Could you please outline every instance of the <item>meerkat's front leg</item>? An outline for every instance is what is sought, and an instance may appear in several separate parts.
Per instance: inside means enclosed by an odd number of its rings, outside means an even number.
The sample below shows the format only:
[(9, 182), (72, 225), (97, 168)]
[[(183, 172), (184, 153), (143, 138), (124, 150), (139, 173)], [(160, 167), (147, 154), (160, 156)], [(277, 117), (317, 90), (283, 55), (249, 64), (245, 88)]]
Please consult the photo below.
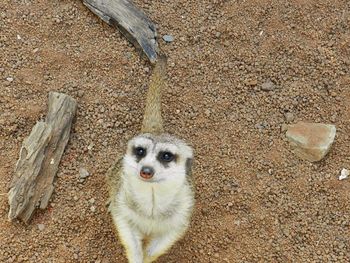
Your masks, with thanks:
[(170, 231), (161, 236), (159, 236), (151, 240), (147, 246), (144, 252), (144, 263), (149, 263), (153, 262), (159, 257), (163, 254), (181, 237), (184, 232), (184, 230), (180, 229), (174, 229)]
[(118, 216), (114, 217), (113, 216), (118, 233), (118, 235), (125, 249), (127, 258), (129, 263), (143, 263), (142, 238), (142, 237), (141, 233), (140, 233), (134, 229), (132, 229), (130, 225), (126, 222), (126, 220)]

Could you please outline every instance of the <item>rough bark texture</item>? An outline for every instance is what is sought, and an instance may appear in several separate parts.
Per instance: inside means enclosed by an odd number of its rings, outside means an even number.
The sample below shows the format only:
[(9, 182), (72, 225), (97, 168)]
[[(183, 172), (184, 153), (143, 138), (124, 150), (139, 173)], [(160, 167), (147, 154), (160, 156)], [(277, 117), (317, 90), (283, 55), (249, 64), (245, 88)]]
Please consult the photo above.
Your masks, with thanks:
[(53, 182), (58, 169), (58, 166), (66, 145), (68, 141), (72, 122), (76, 109), (76, 101), (72, 98), (66, 95), (54, 92), (50, 92), (48, 106), (48, 114), (45, 122), (41, 121), (34, 126), (30, 135), (24, 141), (20, 153), (19, 159), (16, 165), (15, 174), (10, 186), (10, 190), (8, 194), (10, 207), (8, 218), (11, 220), (18, 218), (27, 223), (29, 222), (33, 213), (36, 208), (45, 209), (47, 206), (54, 189)]
[(152, 64), (156, 61), (158, 48), (156, 39), (157, 35), (155, 25), (148, 17), (129, 0), (83, 0), (83, 3), (94, 13), (107, 23), (119, 29), (135, 47), (140, 48), (146, 55)]

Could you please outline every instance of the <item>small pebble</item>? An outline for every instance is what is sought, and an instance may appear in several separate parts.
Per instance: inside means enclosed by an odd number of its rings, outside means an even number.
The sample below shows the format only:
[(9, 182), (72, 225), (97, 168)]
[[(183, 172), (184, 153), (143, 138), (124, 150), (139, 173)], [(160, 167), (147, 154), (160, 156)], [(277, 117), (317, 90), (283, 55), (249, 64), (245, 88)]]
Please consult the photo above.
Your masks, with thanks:
[(83, 90), (79, 90), (77, 93), (78, 97), (81, 97), (79, 98), (83, 97), (84, 93), (84, 91)]
[(275, 89), (275, 84), (270, 80), (268, 80), (262, 84), (261, 89), (264, 91), (271, 91)]
[(234, 224), (238, 226), (242, 223), (241, 222), (240, 220), (234, 220)]
[(163, 38), (164, 41), (168, 43), (173, 42), (174, 41), (174, 37), (170, 35), (164, 35)]
[(79, 173), (80, 179), (84, 179), (90, 176), (89, 172), (84, 168), (80, 168), (79, 171)]
[(350, 174), (350, 171), (347, 169), (343, 168), (341, 171), (341, 173), (339, 177), (339, 180), (343, 180), (348, 178)]
[(96, 211), (96, 207), (95, 206), (91, 206), (90, 209), (90, 211), (94, 213)]
[(45, 225), (43, 224), (38, 224), (37, 226), (40, 231), (43, 231), (45, 227)]
[(9, 82), (12, 82), (14, 79), (12, 77), (8, 77), (5, 79)]
[(294, 118), (294, 114), (290, 112), (288, 112), (284, 114), (284, 116), (286, 120), (287, 123), (293, 122), (295, 117)]
[(286, 124), (282, 124), (281, 127), (281, 132), (286, 132), (288, 128), (288, 125)]
[(246, 85), (251, 86), (256, 86), (258, 83), (257, 79), (249, 79), (251, 80), (247, 80), (245, 81)]

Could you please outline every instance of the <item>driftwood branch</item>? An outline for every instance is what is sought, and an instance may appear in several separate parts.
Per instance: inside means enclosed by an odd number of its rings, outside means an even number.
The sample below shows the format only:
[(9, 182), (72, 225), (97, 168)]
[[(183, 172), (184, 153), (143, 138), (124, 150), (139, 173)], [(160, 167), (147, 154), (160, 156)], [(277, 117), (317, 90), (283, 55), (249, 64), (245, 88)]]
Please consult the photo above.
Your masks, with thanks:
[(8, 194), (10, 209), (8, 217), (11, 220), (18, 218), (27, 223), (29, 222), (33, 213), (36, 208), (45, 209), (47, 206), (54, 189), (53, 182), (58, 169), (58, 166), (66, 145), (68, 141), (72, 122), (76, 109), (76, 101), (72, 98), (63, 94), (53, 92), (49, 93), (48, 112), (45, 122), (41, 121), (36, 124), (33, 128), (30, 135), (24, 141), (20, 153), (19, 159), (16, 165), (15, 174), (10, 186), (10, 190)]
[(83, 3), (94, 13), (107, 23), (119, 29), (135, 47), (141, 49), (146, 55), (152, 64), (156, 61), (158, 48), (156, 39), (157, 35), (156, 29), (154, 23), (139, 9), (133, 4), (131, 0), (83, 0)]

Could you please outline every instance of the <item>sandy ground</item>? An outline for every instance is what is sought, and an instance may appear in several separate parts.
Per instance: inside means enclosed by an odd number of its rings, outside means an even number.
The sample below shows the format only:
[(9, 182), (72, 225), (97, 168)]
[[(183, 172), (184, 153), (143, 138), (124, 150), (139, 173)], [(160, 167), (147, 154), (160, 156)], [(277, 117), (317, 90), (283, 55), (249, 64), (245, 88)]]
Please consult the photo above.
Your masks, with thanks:
[[(346, 0), (254, 0), (155, 1), (139, 0), (137, 2), (158, 25), (160, 35), (171, 34), (175, 40), (169, 44), (159, 41), (169, 58), (169, 86), (163, 95), (165, 123), (167, 130), (189, 141), (195, 149), (196, 155), (194, 176), (197, 190), (197, 203), (190, 231), (158, 262), (350, 262), (350, 180), (338, 181), (342, 167), (350, 169), (350, 2)], [(145, 94), (152, 68), (118, 32), (104, 24), (77, 0), (1, 0), (0, 11), (0, 262), (94, 262), (107, 263), (126, 262), (122, 248), (113, 234), (113, 227), (104, 205), (108, 194), (103, 176), (118, 154), (123, 152), (126, 141), (139, 130), (142, 118)], [(76, 98), (79, 105), (69, 144), (62, 159), (50, 208), (36, 213), (30, 225), (7, 221), (8, 206), (6, 196), (21, 144), (36, 122), (46, 116), (48, 91), (61, 91)], [(300, 160), (292, 153), (281, 128), (284, 123), (302, 121), (334, 123), (338, 128), (335, 142), (329, 155), (319, 163), (312, 164)], [(81, 183), (79, 179), (79, 168), (86, 168), (91, 175)]]

